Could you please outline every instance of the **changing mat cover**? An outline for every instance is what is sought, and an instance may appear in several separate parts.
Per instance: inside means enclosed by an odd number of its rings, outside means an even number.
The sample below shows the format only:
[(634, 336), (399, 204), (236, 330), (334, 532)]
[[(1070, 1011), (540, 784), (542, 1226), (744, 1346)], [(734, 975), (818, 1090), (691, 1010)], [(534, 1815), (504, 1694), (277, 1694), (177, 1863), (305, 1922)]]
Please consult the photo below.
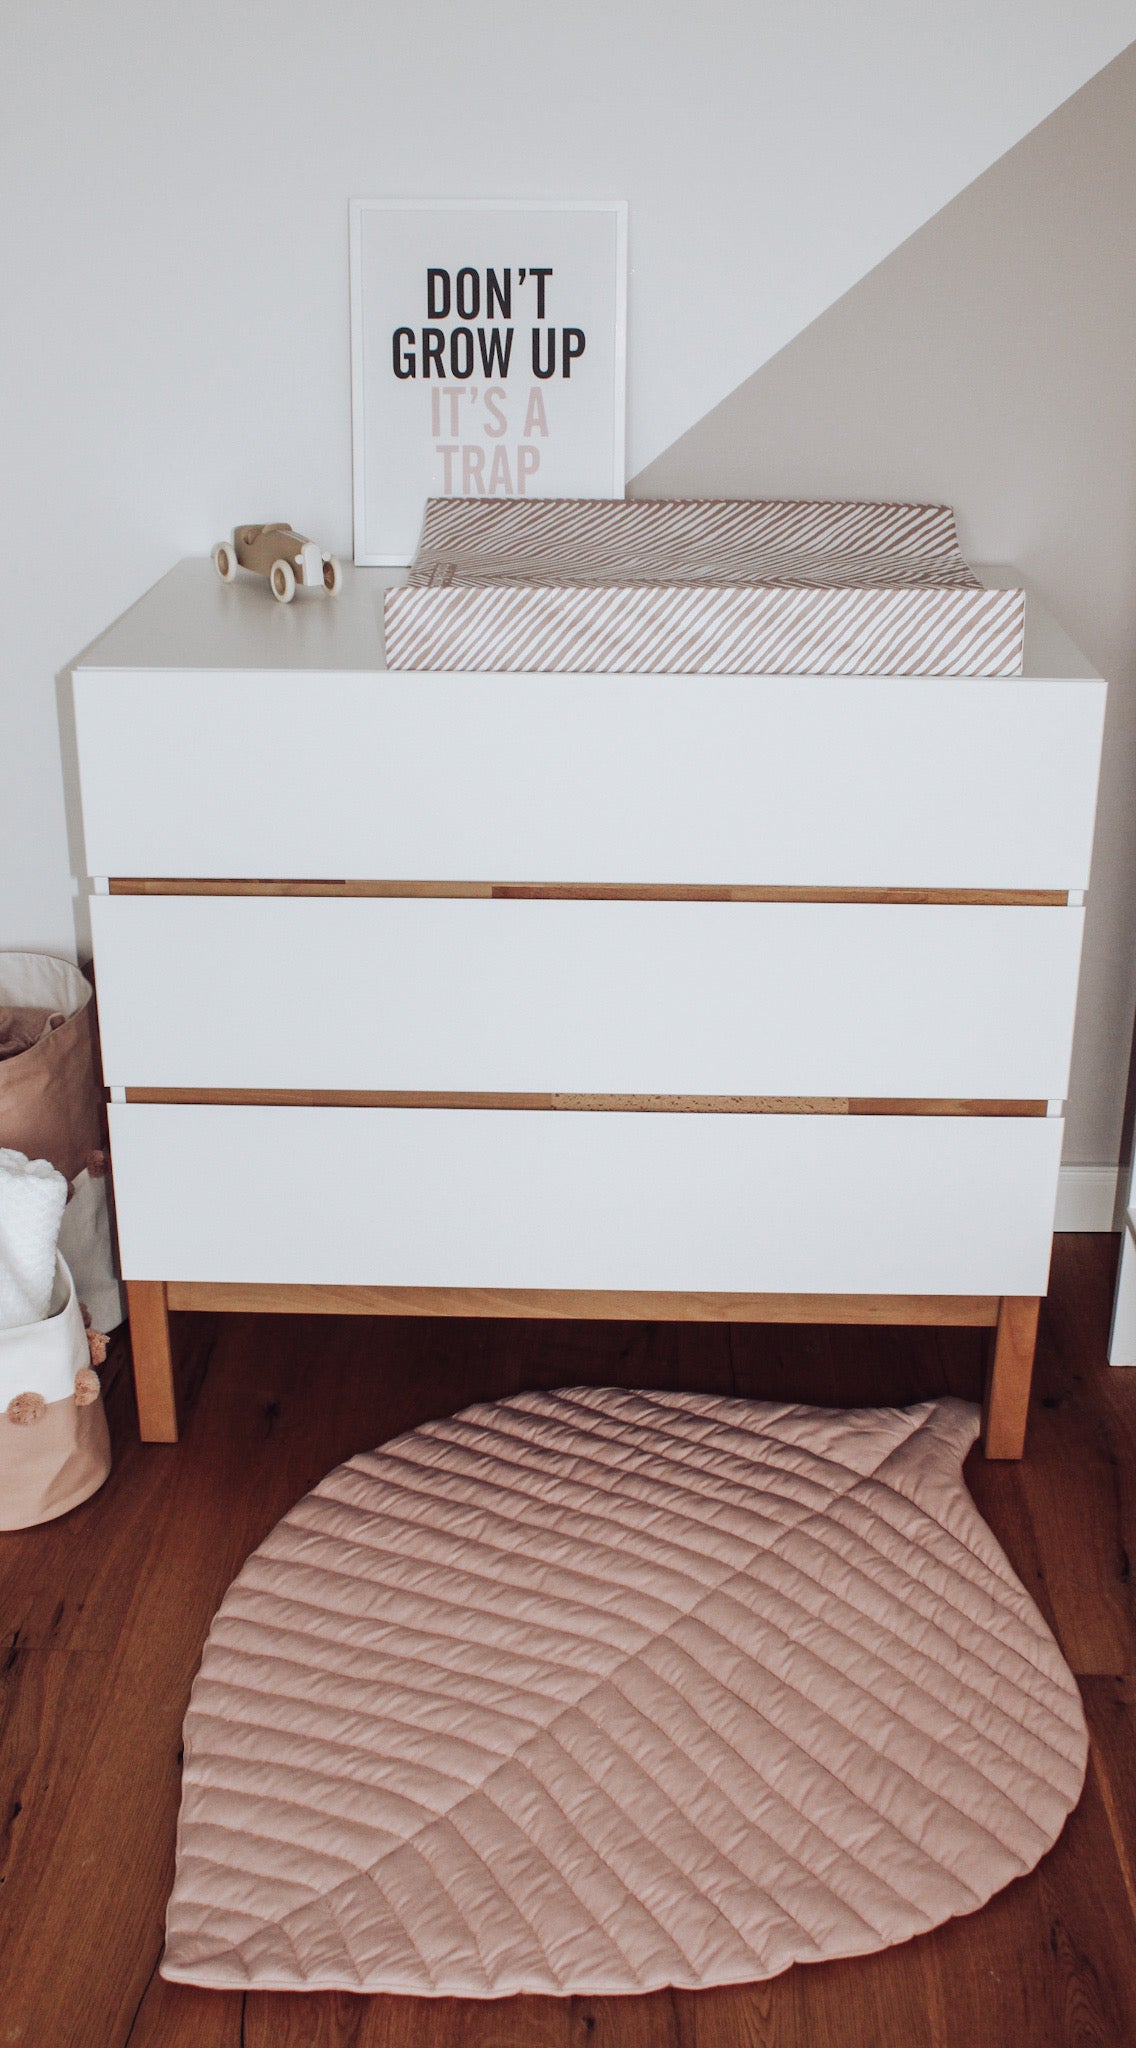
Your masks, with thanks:
[(961, 1459), (977, 1433), (977, 1410), (949, 1398), (907, 1410), (830, 1411), (706, 1396), (575, 1389), (475, 1407), (348, 1461), (301, 1501), (246, 1564), (214, 1621), (186, 1719), (184, 1793), (163, 1975), (194, 1985), (487, 1996), (518, 1992), (602, 1994), (761, 1980), (792, 1964), (876, 1951), (978, 1907), (1047, 1851), (1081, 1792), (1087, 1737), (1075, 1680), (961, 1481)]
[(450, 499), (429, 500), (419, 547), (406, 584), (385, 593), (386, 664), (396, 670), (731, 674), (1008, 675), (1022, 672), (1024, 592), (984, 587), (959, 553), (953, 512), (945, 506), (797, 501)]

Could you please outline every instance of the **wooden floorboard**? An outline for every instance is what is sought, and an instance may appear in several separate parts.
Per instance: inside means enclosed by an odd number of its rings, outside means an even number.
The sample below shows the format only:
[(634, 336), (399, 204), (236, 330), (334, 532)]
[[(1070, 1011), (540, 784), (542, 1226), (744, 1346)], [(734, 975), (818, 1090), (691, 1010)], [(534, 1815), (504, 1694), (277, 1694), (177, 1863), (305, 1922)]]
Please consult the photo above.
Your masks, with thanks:
[(197, 1315), (175, 1319), (185, 1423), (178, 1447), (137, 1443), (128, 1371), (119, 1370), (107, 1398), (116, 1457), (108, 1486), (81, 1509), (44, 1529), (0, 1538), (0, 2043), (29, 2048), (1059, 2048), (1135, 2048), (1136, 2024), (1136, 1372), (1109, 1371), (1105, 1355), (1115, 1239), (1058, 1239), (1051, 1294), (1043, 1309), (1026, 1460), (1018, 1467), (967, 1460), (972, 1491), (1080, 1676), (1092, 1739), (1085, 1798), (1044, 1863), (977, 1913), (882, 1955), (791, 1971), (771, 1984), (628, 1999), (467, 2001), (204, 1993), (164, 1984), (156, 1974), (172, 1863), (182, 1715), (208, 1623), (235, 1570), (289, 1506), (342, 1457), (472, 1401), (579, 1382), (684, 1388), (834, 1404), (980, 1395), (987, 1333), (947, 1330)]

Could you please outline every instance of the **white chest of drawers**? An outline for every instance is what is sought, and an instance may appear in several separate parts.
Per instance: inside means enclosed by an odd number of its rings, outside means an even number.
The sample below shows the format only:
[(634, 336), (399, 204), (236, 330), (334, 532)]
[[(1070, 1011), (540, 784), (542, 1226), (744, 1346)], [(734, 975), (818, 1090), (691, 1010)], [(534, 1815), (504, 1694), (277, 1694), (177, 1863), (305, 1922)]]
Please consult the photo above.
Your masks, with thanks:
[(276, 606), (260, 583), (221, 586), (207, 561), (182, 563), (90, 649), (74, 673), (75, 709), (121, 1254), (131, 1300), (143, 1435), (175, 1435), (167, 1308), (328, 1307), (372, 1312), (901, 1321), (996, 1325), (986, 1444), (991, 1455), (1021, 1455), (1037, 1307), (1047, 1277), (1098, 769), (1105, 687), (1054, 624), (1032, 605), (1023, 678), (970, 680), (388, 675), (381, 660), (382, 571), (348, 573), (342, 598)]

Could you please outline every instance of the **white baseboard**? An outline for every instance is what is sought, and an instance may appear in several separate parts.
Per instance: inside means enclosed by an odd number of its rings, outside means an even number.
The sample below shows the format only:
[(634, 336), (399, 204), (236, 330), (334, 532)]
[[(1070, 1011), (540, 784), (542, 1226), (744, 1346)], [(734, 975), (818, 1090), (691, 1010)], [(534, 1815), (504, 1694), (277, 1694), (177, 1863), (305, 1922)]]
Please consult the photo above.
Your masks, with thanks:
[(1073, 1166), (1060, 1168), (1055, 1223), (1056, 1231), (1083, 1232), (1108, 1232), (1119, 1226), (1115, 1217), (1118, 1170), (1116, 1166)]

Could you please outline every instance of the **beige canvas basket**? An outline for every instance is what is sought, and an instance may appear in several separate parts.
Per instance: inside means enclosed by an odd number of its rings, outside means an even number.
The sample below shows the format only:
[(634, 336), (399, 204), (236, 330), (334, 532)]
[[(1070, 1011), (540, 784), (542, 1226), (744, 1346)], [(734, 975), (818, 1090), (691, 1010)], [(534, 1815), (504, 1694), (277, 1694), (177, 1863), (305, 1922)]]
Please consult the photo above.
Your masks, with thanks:
[(51, 1315), (38, 1322), (0, 1331), (0, 1530), (25, 1529), (58, 1517), (88, 1499), (105, 1481), (111, 1464), (109, 1435), (97, 1377), (91, 1370), (87, 1337), (72, 1275), (63, 1259), (58, 1257)]
[(107, 1333), (123, 1320), (121, 1294), (113, 1263), (108, 1193), (105, 1108), (92, 986), (77, 966), (68, 960), (35, 953), (0, 952), (0, 1010), (41, 1011), (63, 1019), (22, 1051), (0, 1060), (0, 1146), (21, 1152), (31, 1159), (47, 1159), (73, 1186), (60, 1233), (60, 1249), (73, 1271), (80, 1298), (89, 1310), (94, 1328)]

